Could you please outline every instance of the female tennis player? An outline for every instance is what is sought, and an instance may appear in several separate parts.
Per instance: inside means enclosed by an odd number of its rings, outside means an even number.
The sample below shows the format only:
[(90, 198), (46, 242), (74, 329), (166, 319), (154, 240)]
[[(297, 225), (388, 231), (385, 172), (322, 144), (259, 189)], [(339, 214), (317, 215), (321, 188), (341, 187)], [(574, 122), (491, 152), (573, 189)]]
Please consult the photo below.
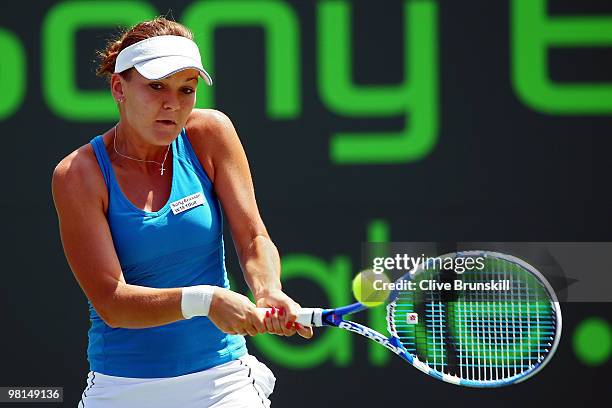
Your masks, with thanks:
[[(78, 407), (268, 407), (275, 380), (270, 370), (247, 352), (243, 335), (266, 333), (290, 336), (296, 332), (309, 339), (313, 330), (295, 323), (297, 304), (281, 290), (279, 255), (267, 232), (257, 208), (251, 176), (245, 154), (232, 123), (221, 111), (194, 109), (199, 76), (210, 86), (213, 82), (203, 67), (199, 51), (188, 28), (162, 17), (135, 25), (102, 51), (98, 75), (109, 76), (111, 93), (118, 105), (120, 119), (117, 124), (61, 160), (53, 174), (52, 187), (66, 259), (90, 303), (88, 358), (91, 370)], [(221, 204), (225, 212), (246, 281), (257, 303), (229, 289), (224, 260)], [(257, 306), (272, 308), (264, 317), (257, 310)]]

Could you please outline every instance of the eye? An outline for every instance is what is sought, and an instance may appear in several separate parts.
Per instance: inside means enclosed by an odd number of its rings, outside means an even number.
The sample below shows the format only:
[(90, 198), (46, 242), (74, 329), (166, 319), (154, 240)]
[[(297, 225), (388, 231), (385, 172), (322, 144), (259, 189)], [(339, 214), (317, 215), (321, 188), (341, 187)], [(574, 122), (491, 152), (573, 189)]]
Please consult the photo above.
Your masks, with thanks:
[(182, 89), (183, 93), (189, 95), (187, 94), (191, 94), (195, 92), (195, 90), (191, 88), (187, 87), (186, 87)]
[(161, 90), (162, 88), (162, 84), (160, 83), (150, 83), (149, 85), (152, 89), (157, 90)]

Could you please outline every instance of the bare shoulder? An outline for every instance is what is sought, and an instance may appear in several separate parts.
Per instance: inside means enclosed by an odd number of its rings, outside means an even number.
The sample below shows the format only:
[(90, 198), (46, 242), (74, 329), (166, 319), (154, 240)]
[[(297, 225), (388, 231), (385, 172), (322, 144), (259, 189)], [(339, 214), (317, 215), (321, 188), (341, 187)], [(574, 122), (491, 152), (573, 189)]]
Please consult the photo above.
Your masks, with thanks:
[(213, 181), (215, 170), (224, 161), (234, 159), (238, 156), (243, 156), (244, 152), (240, 141), (233, 124), (227, 115), (217, 110), (211, 109), (194, 109), (188, 118), (185, 128), (189, 139), (201, 163)]
[(190, 141), (193, 140), (197, 143), (225, 143), (232, 142), (231, 138), (235, 137), (235, 130), (231, 121), (227, 115), (220, 111), (212, 109), (194, 109), (188, 118), (186, 125), (187, 132), (190, 137)]
[(103, 198), (106, 193), (106, 186), (91, 144), (89, 143), (80, 147), (63, 158), (56, 166), (53, 172), (52, 181), (52, 188), (53, 196), (57, 206), (59, 202), (66, 199), (78, 197), (84, 203), (93, 201), (103, 203)]

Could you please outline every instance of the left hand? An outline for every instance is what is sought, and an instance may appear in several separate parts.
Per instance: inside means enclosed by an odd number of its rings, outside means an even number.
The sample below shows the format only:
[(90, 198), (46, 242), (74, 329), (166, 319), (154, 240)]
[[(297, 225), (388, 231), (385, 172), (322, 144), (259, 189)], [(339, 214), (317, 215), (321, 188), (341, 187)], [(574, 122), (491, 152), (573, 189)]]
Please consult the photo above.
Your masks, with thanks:
[(256, 306), (262, 308), (270, 308), (271, 312), (266, 314), (264, 322), (269, 333), (286, 336), (292, 336), (297, 332), (301, 337), (309, 339), (313, 336), (313, 331), (311, 327), (301, 325), (295, 322), (300, 305), (294, 301), (281, 290), (274, 290), (268, 292), (256, 299)]

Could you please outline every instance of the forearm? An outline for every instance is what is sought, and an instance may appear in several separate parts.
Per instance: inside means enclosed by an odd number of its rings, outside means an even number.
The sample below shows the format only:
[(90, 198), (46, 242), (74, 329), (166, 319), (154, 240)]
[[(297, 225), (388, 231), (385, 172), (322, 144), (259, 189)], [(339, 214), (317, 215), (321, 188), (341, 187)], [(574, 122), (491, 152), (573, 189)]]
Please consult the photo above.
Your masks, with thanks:
[(277, 249), (269, 237), (262, 235), (257, 235), (250, 243), (239, 255), (245, 279), (255, 298), (258, 299), (264, 296), (271, 291), (281, 290), (280, 273), (280, 257)]
[(182, 288), (176, 288), (160, 289), (120, 283), (112, 294), (97, 311), (108, 325), (112, 327), (131, 328), (143, 328), (159, 326), (184, 319), (181, 308)]

